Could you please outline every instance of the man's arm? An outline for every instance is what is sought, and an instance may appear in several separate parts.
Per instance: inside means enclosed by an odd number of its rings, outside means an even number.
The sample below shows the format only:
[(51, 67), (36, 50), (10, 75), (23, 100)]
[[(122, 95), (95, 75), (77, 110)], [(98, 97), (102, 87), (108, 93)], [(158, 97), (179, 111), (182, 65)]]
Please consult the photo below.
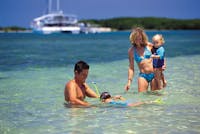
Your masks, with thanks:
[[(76, 88), (74, 84), (75, 83), (70, 82), (66, 85), (65, 90), (65, 100), (69, 102), (71, 104), (78, 105), (89, 106), (90, 104), (77, 98)], [(68, 97), (68, 101), (67, 99)]]
[(95, 98), (99, 98), (99, 97), (89, 86), (85, 83), (84, 83), (86, 90), (86, 95), (89, 97)]

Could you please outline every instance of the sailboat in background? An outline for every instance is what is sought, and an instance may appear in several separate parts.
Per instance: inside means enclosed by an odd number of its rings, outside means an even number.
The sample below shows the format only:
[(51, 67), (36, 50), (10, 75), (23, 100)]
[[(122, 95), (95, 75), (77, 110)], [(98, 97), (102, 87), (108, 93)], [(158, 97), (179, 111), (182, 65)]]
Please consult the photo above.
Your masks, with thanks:
[(39, 17), (35, 18), (31, 23), (31, 27), (34, 33), (35, 32), (46, 34), (57, 33), (63, 32), (66, 33), (71, 33), (76, 34), (80, 33), (81, 29), (79, 25), (78, 24), (78, 20), (76, 16), (77, 15), (68, 15), (64, 14), (62, 10), (60, 10), (60, 0), (56, 0), (56, 11), (52, 11), (52, 6), (53, 8), (52, 1), (53, 0), (48, 0), (48, 13)]

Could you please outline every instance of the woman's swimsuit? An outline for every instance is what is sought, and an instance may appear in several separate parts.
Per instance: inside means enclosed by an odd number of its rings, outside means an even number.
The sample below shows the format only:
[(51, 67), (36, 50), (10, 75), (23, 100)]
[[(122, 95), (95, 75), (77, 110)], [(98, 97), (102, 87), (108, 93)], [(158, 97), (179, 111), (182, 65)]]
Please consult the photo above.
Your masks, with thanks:
[(148, 73), (150, 74), (141, 73), (140, 71), (139, 76), (140, 77), (141, 77), (145, 78), (147, 82), (151, 82), (154, 77), (154, 73)]
[(150, 58), (152, 54), (150, 50), (146, 49), (148, 48), (146, 46), (144, 49), (144, 56), (140, 56), (137, 51), (135, 47), (134, 50), (134, 58), (137, 63), (139, 63), (143, 60), (145, 59), (149, 59)]
[[(134, 58), (137, 63), (139, 63), (143, 61), (141, 60), (148, 59), (150, 58), (152, 54), (150, 50), (148, 50), (146, 46), (144, 49), (144, 56), (140, 56), (137, 51), (135, 47), (134, 48)], [(142, 77), (146, 79), (148, 81), (146, 82), (151, 82), (154, 77), (154, 73), (150, 73), (148, 74), (140, 72), (139, 75), (139, 77)]]

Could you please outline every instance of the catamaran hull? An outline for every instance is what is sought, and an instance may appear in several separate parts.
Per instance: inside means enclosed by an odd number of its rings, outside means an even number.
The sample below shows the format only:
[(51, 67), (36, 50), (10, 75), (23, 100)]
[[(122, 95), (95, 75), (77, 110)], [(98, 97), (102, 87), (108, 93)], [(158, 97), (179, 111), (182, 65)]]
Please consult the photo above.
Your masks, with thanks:
[(33, 32), (45, 34), (58, 33), (66, 33), (79, 34), (81, 29), (80, 28), (80, 27), (73, 26), (69, 26), (67, 27), (49, 27), (35, 28), (34, 27)]

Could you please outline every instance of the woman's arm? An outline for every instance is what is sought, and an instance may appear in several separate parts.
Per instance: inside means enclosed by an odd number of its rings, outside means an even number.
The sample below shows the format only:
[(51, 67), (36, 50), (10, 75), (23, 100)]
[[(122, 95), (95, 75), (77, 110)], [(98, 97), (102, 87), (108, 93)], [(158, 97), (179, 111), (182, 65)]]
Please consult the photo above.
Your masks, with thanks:
[(128, 50), (129, 62), (128, 77), (128, 81), (125, 87), (125, 90), (128, 91), (132, 82), (132, 81), (134, 74), (134, 67), (133, 52), (133, 47), (132, 47)]

